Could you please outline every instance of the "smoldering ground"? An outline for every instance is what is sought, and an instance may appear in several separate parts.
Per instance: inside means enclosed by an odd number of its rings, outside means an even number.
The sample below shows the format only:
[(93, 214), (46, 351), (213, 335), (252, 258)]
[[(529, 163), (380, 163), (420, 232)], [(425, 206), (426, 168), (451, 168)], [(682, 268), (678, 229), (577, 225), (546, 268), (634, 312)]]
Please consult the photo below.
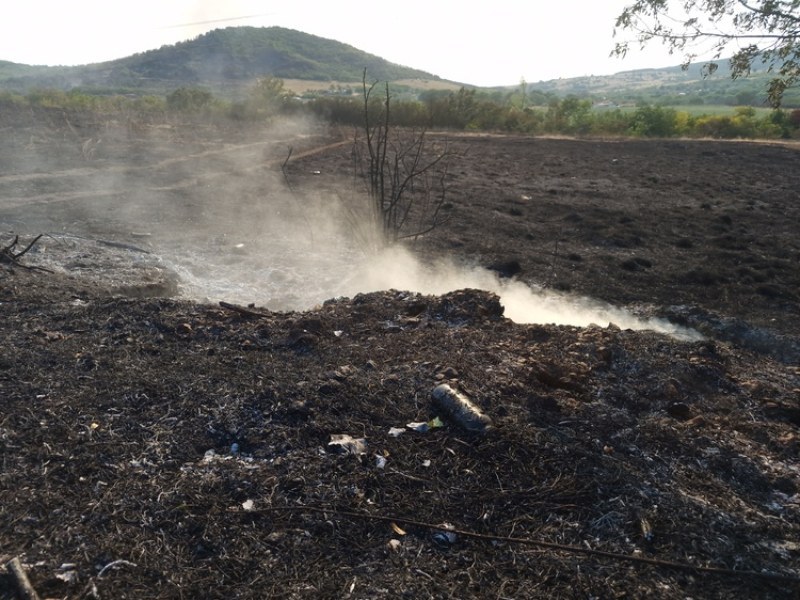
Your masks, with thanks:
[[(306, 310), (330, 298), (386, 289), (400, 289), (435, 295), (462, 288), (485, 289), (499, 294), (508, 317), (520, 323), (593, 324), (662, 331), (681, 336), (693, 335), (664, 321), (638, 318), (627, 311), (588, 299), (536, 287), (535, 283), (502, 278), (491, 270), (448, 257), (422, 260), (414, 252), (413, 245), (384, 246), (375, 230), (367, 194), (352, 173), (319, 173), (319, 188), (296, 189), (282, 168), (291, 154), (326, 145), (318, 125), (307, 121), (285, 122), (242, 134), (235, 142), (176, 128), (154, 127), (135, 132), (111, 122), (85, 140), (74, 128), (46, 144), (39, 131), (25, 147), (26, 164), (16, 161), (13, 172), (0, 177), (4, 199), (0, 208), (0, 222), (7, 233), (48, 234), (30, 259), (88, 276), (118, 280), (137, 275), (125, 266), (125, 260), (174, 273), (180, 296), (197, 301), (226, 301), (263, 306), (275, 310)], [(88, 246), (80, 239), (111, 241), (131, 247)], [(99, 255), (116, 252), (129, 255), (103, 259)], [(92, 155), (85, 153), (86, 141), (91, 141)]]
[[(287, 596), (339, 597), (357, 588), (361, 596), (538, 597), (608, 595), (728, 598), (733, 596), (797, 598), (797, 362), (785, 363), (719, 340), (685, 343), (659, 335), (610, 329), (514, 325), (498, 318), (494, 296), (474, 291), (409, 302), (407, 293), (369, 293), (356, 301), (338, 301), (308, 314), (263, 313), (258, 319), (223, 307), (163, 299), (108, 298), (107, 286), (85, 287), (73, 278), (4, 267), (0, 271), (2, 421), (5, 534), (1, 541), (8, 557), (19, 556), (41, 597), (78, 597), (96, 589), (101, 597)], [(794, 331), (796, 308), (763, 305), (731, 276), (748, 259), (770, 257), (773, 291), (788, 294), (777, 279), (796, 283), (796, 154), (769, 146), (737, 149), (723, 178), (712, 169), (731, 148), (721, 144), (547, 141), (486, 139), (452, 183), (452, 221), (409, 248), (425, 285), (444, 285), (447, 269), (436, 258), (453, 255), (459, 273), (518, 258), (525, 284), (553, 271), (552, 280), (629, 307), (638, 301), (735, 310)], [(3, 210), (43, 236), (35, 261), (63, 246), (72, 261), (102, 249), (129, 266), (142, 259), (191, 267), (198, 282), (223, 281), (240, 269), (244, 283), (260, 282), (259, 266), (288, 292), (353, 278), (353, 291), (343, 285), (324, 295), (418, 283), (398, 277), (404, 258), (388, 253), (383, 262), (348, 229), (347, 212), (323, 211), (349, 199), (355, 202), (346, 146), (289, 163), (290, 194), (280, 171), (287, 147), (280, 143), (278, 163), (269, 167), (261, 149), (227, 176), (220, 151), (212, 179), (153, 167), (120, 197), (142, 199), (131, 216), (106, 198), (83, 199), (81, 219), (68, 212), (71, 202), (31, 204), (25, 212)], [(492, 418), (496, 429), (477, 438), (444, 419), (446, 426), (394, 437), (392, 428), (438, 416), (429, 394), (443, 376)], [(325, 452), (333, 433), (367, 440), (365, 457)], [(451, 523), (459, 530), (456, 542), (443, 546), (425, 524)], [(526, 539), (590, 548), (594, 556), (517, 544)], [(35, 176), (23, 186), (4, 188), (23, 198), (45, 193)], [(189, 152), (156, 135), (154, 150), (176, 158)], [(714, 285), (694, 284), (677, 276), (702, 266)], [(249, 287), (238, 300), (264, 306), (276, 299)], [(231, 285), (199, 297), (237, 301)], [(303, 256), (316, 264), (316, 279), (289, 260)], [(630, 270), (621, 265), (633, 257), (647, 258), (653, 266)], [(216, 150), (252, 142), (231, 137), (207, 147)], [(616, 245), (611, 236), (639, 235), (638, 245)], [(607, 164), (611, 146), (626, 164), (624, 171)], [(760, 189), (753, 173), (768, 172), (771, 185)], [(140, 251), (95, 243), (98, 239), (140, 247)], [(672, 245), (675, 230), (695, 247)], [(750, 236), (759, 242), (748, 247), (731, 244)], [(0, 589), (14, 595), (12, 579), (4, 578)], [(738, 186), (723, 198), (718, 182)], [(714, 259), (718, 242), (726, 243), (724, 259)], [(699, 169), (688, 173), (679, 162), (685, 158)], [(667, 185), (646, 184), (655, 172)], [(75, 266), (82, 279), (97, 271)], [(59, 169), (84, 168), (65, 159)], [(720, 203), (703, 209), (707, 194)], [(36, 217), (52, 228), (30, 227)], [(171, 163), (186, 168), (201, 158)], [(647, 564), (617, 561), (640, 556)], [(182, 294), (193, 280), (181, 276)]]

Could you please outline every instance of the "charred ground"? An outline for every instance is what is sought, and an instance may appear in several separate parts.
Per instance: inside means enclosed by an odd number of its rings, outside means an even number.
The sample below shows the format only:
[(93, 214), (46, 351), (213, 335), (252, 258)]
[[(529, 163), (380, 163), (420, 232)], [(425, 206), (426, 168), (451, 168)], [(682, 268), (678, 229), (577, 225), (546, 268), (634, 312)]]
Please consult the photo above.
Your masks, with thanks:
[[(2, 265), (0, 284), (0, 446), (2, 450), (0, 547), (3, 561), (19, 555), (40, 596), (61, 598), (300, 597), (665, 597), (797, 597), (800, 563), (798, 310), (798, 156), (796, 148), (745, 143), (589, 141), (480, 137), (456, 140), (466, 151), (450, 172), (450, 223), (413, 246), (423, 257), (445, 253), (490, 266), (514, 264), (524, 281), (590, 295), (649, 314), (668, 315), (702, 329), (709, 337), (696, 343), (615, 328), (513, 324), (492, 294), (465, 290), (435, 297), (394, 290), (331, 300), (313, 311), (281, 313), (160, 298), (130, 298), (90, 277)], [(0, 178), (8, 202), (0, 217), (24, 238), (73, 200), (103, 207), (108, 195), (81, 196), (78, 170), (86, 159), (59, 124), (36, 133), (65, 149), (38, 178), (21, 171)], [(346, 144), (290, 162), (288, 172), (297, 191), (321, 190), (352, 169)], [(486, 435), (468, 434), (431, 407), (430, 390), (444, 380), (470, 397), (495, 423)], [(180, 214), (180, 203), (214, 198), (212, 181), (165, 181), (177, 172), (158, 165), (147, 172)], [(200, 162), (232, 140), (172, 138), (172, 152), (191, 142)], [(365, 439), (366, 454), (337, 454), (328, 443), (336, 433)], [(244, 190), (258, 191), (264, 157), (260, 147), (253, 172), (236, 172)], [(154, 157), (152, 139), (141, 147), (143, 165), (162, 164), (170, 155)], [(405, 426), (443, 416), (444, 426), (417, 433)], [(14, 580), (0, 577), (0, 598), (14, 598)], [(442, 536), (443, 523), (460, 531)], [(50, 203), (44, 193), (63, 194)]]

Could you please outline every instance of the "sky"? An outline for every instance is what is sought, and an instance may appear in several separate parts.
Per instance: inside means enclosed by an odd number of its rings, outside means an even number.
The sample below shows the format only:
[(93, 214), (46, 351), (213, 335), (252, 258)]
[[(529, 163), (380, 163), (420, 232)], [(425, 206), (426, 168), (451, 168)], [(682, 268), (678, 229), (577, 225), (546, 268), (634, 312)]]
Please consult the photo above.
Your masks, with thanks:
[(499, 0), (472, 3), (448, 0), (404, 0), (392, 2), (369, 0), (143, 0), (120, 2), (105, 0), (28, 0), (5, 3), (0, 21), (0, 59), (24, 64), (73, 65), (106, 61), (190, 39), (213, 29), (234, 26), (281, 26), (339, 41), (399, 64), (427, 71), (444, 79), (480, 86), (513, 85), (524, 79), (529, 82), (589, 75), (604, 75), (626, 70), (680, 64), (681, 56), (671, 56), (657, 44), (642, 51), (632, 50), (624, 60), (608, 57), (616, 42), (613, 33), (615, 18), (631, 0)]

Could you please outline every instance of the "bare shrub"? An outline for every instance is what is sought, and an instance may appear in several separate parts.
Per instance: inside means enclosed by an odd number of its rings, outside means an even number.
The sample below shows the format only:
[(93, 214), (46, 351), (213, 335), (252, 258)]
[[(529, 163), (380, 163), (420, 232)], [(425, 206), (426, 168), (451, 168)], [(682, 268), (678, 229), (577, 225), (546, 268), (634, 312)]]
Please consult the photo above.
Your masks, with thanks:
[(393, 126), (391, 115), (391, 98), (388, 81), (381, 98), (374, 95), (378, 82), (367, 85), (367, 72), (365, 68), (362, 80), (363, 114), (363, 127), (356, 130), (353, 151), (353, 158), (356, 175), (366, 182), (372, 219), (384, 243), (392, 244), (403, 238), (413, 238), (430, 232), (447, 221), (446, 200), (449, 161), (455, 154), (446, 143), (438, 146), (427, 139), (425, 130), (400, 129)]

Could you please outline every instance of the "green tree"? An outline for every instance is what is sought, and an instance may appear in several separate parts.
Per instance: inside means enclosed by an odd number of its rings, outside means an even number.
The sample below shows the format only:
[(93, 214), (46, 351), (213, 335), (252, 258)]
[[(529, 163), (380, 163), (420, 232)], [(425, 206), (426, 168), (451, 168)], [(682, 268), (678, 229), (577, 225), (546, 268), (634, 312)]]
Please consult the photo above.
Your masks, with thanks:
[(675, 135), (677, 122), (677, 111), (671, 108), (645, 105), (638, 108), (634, 114), (630, 128), (633, 134), (649, 137), (669, 137)]
[[(764, 65), (772, 74), (767, 90), (768, 99), (773, 106), (780, 106), (785, 90), (800, 81), (800, 0), (637, 0), (626, 7), (616, 19), (615, 35), (625, 30), (636, 34), (636, 43), (642, 46), (652, 41), (661, 41), (670, 51), (683, 54), (685, 68), (700, 55), (710, 55), (714, 58), (703, 67), (707, 73), (713, 73), (718, 67), (716, 60), (730, 52), (731, 77), (747, 76), (758, 65)], [(616, 43), (613, 53), (618, 56), (625, 56), (634, 42), (629, 40)]]
[(171, 110), (194, 113), (210, 108), (213, 102), (213, 96), (210, 92), (196, 88), (180, 87), (166, 96), (167, 107)]
[(630, 127), (631, 118), (631, 114), (623, 111), (618, 109), (608, 109), (595, 111), (593, 120), (592, 133), (596, 134), (611, 135), (623, 135), (627, 133)]
[(528, 105), (528, 85), (525, 79), (522, 78), (516, 92), (510, 94), (509, 101), (512, 106), (524, 110)]
[(284, 81), (276, 77), (268, 76), (258, 80), (249, 94), (249, 103), (255, 113), (260, 116), (270, 116), (280, 111), (283, 107), (287, 99), (288, 95), (284, 87)]
[(449, 96), (448, 101), (448, 110), (450, 121), (450, 126), (462, 129), (468, 128), (471, 124), (477, 113), (478, 107), (475, 90), (461, 87), (458, 92)]
[(591, 131), (592, 123), (592, 105), (590, 100), (581, 99), (576, 96), (569, 96), (560, 101), (556, 100), (551, 101), (547, 113), (547, 120), (548, 128), (554, 132), (572, 134), (586, 134)]
[(735, 98), (736, 104), (743, 106), (752, 106), (758, 102), (757, 93), (755, 90), (745, 90), (736, 94)]

